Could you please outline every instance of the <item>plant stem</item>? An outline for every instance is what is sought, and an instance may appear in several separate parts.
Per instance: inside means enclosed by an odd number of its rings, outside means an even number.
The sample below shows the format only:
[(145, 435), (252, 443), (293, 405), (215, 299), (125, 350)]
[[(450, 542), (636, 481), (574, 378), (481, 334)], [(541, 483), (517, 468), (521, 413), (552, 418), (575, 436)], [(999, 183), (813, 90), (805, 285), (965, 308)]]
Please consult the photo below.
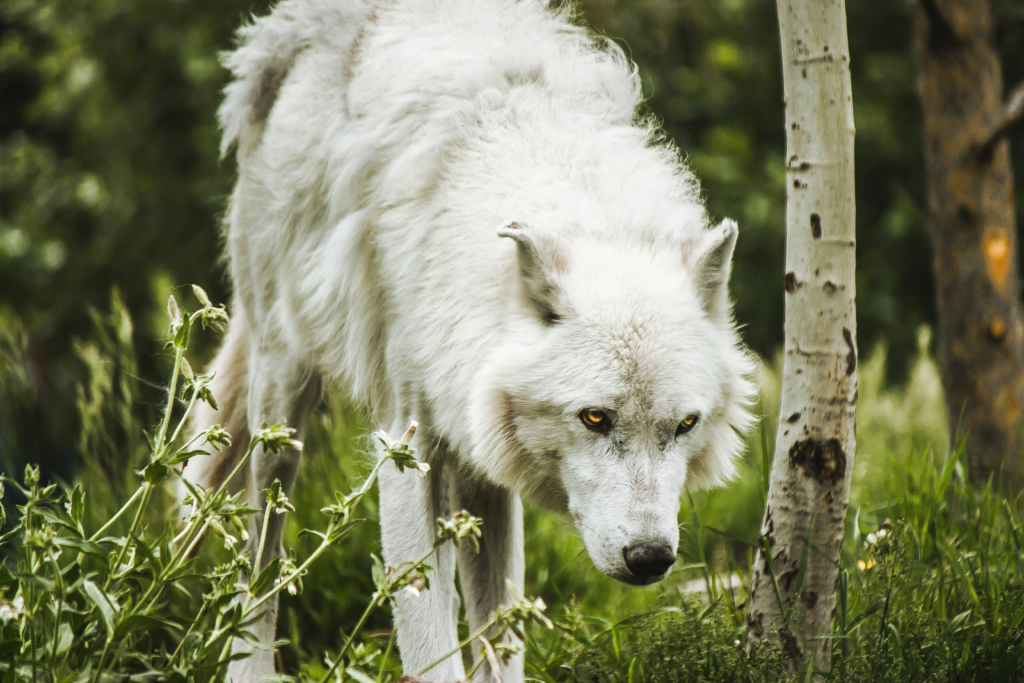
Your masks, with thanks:
[(97, 665), (96, 673), (94, 674), (93, 683), (98, 683), (104, 668), (104, 663), (112, 641), (112, 633), (107, 639), (99, 661)]
[(384, 669), (387, 661), (393, 648), (396, 638), (396, 629), (393, 627), (390, 634), (387, 647), (382, 657), (377, 678), (375, 683), (383, 683)]
[(158, 453), (163, 450), (165, 444), (165, 440), (173, 411), (174, 401), (176, 395), (178, 376), (180, 374), (184, 348), (180, 347), (176, 347), (175, 356), (171, 381), (168, 391), (168, 397), (164, 415), (161, 424), (157, 437), (154, 442), (155, 446), (154, 450)]
[(439, 665), (449, 658), (462, 651), (461, 649), (481, 636), (497, 623), (496, 615), (492, 615), (490, 619), (476, 631), (458, 644), (458, 646), (429, 664), (416, 673), (416, 676), (421, 676), (435, 666)]
[(186, 409), (167, 443), (173, 444), (177, 439), (182, 429), (187, 422), (188, 418), (194, 407), (198, 399), (199, 393), (198, 389), (195, 389), (186, 408)]
[[(196, 516), (191, 520), (183, 531), (172, 541), (172, 545), (184, 536), (184, 540), (187, 544), (187, 549), (183, 554), (175, 555), (167, 567), (175, 569), (180, 559), (189, 555), (208, 527), (212, 518), (205, 504)], [(225, 480), (221, 484), (216, 491), (208, 500), (216, 499), (244, 466), (248, 461), (255, 445), (254, 441), (250, 443), (248, 449)], [(190, 531), (195, 523), (201, 519), (205, 520), (197, 535), (193, 537)]]
[(142, 515), (148, 503), (153, 487), (148, 481), (142, 487), (143, 492), (142, 499), (137, 510), (129, 531), (125, 538), (125, 542), (122, 546), (119, 554), (110, 572), (104, 585), (104, 590), (108, 589), (111, 581), (118, 572), (132, 538), (134, 536), (141, 521)]
[[(286, 578), (282, 578), (277, 586), (260, 598), (251, 606), (252, 611), (256, 609), (274, 595), (282, 590), (296, 578), (300, 576), (311, 563), (331, 545), (328, 541), (324, 540), (312, 554), (295, 570)], [(386, 457), (380, 460), (371, 471), (370, 475), (359, 490), (347, 499), (353, 504), (368, 491), (376, 477), (381, 465)], [(335, 517), (325, 532), (325, 536), (329, 536), (336, 528), (348, 522), (349, 513), (347, 510), (339, 524)], [(424, 562), (437, 548), (433, 548), (420, 562)], [(403, 579), (411, 569), (411, 567), (400, 575)]]
[(327, 683), (339, 665), (344, 659), (345, 655), (368, 618), (372, 611), (381, 605), (379, 594), (377, 597), (373, 599), (364, 611), (356, 625), (344, 644), (333, 664), (321, 680), (321, 683)]
[(129, 499), (116, 514), (112, 517), (96, 532), (89, 538), (90, 542), (95, 541), (118, 520), (130, 507), (143, 492), (144, 486), (137, 489)]
[(386, 454), (376, 462), (363, 484), (357, 492), (349, 496), (350, 501), (354, 501), (364, 496), (369, 490), (377, 478), (380, 470), (384, 463), (392, 458)]
[(181, 555), (180, 557), (175, 557), (175, 565), (178, 560), (189, 557), (198, 543), (203, 539), (205, 532), (213, 521), (211, 517), (207, 517), (197, 533)]
[[(474, 676), (476, 672), (485, 661), (487, 656), (485, 651), (485, 654), (475, 661), (473, 665), (470, 670), (466, 674), (466, 680), (472, 681)], [(479, 639), (485, 642), (487, 642), (484, 636), (480, 635)]]
[(35, 618), (34, 591), (30, 586), (29, 591), (29, 604), (32, 605), (32, 614), (29, 615), (30, 638), (32, 650), (32, 679), (33, 683), (37, 682), (36, 659), (36, 653), (38, 645), (36, 639)]
[(181, 639), (168, 661), (167, 669), (171, 669), (178, 656), (182, 652), (182, 648), (187, 638), (193, 631), (195, 627), (200, 621), (204, 613), (210, 604), (210, 601), (204, 601), (204, 603), (200, 610), (192, 621), (187, 631)]
[[(272, 597), (285, 588), (296, 578), (302, 575), (309, 565), (325, 551), (332, 544), (326, 541), (322, 541), (320, 546), (295, 570), (285, 578), (280, 579), (280, 582), (276, 586), (254, 602), (250, 608), (250, 612), (256, 610)], [(329, 526), (328, 536), (331, 529)]]
[[(269, 500), (266, 508), (257, 550), (254, 560), (251, 579), (259, 576), (261, 559), (264, 549), (267, 532), (268, 529), (272, 503)], [(244, 616), (248, 614), (249, 606), (253, 599), (253, 595), (250, 590), (247, 581), (245, 600), (242, 607), (242, 613)], [(231, 641), (225, 644), (225, 649), (224, 656), (228, 653), (227, 651), (230, 646)]]
[(51, 681), (57, 681), (56, 670), (56, 664), (57, 650), (59, 643), (60, 628), (64, 598), (64, 590), (63, 579), (60, 568), (53, 556), (52, 551), (49, 551), (49, 559), (54, 569), (56, 588), (58, 589), (56, 614), (54, 626), (53, 645), (51, 652), (49, 669)]
[[(253, 565), (253, 572), (258, 576), (261, 569), (261, 561), (269, 525), (272, 503), (268, 502), (265, 510), (260, 537)], [(247, 600), (251, 597), (251, 592)]]

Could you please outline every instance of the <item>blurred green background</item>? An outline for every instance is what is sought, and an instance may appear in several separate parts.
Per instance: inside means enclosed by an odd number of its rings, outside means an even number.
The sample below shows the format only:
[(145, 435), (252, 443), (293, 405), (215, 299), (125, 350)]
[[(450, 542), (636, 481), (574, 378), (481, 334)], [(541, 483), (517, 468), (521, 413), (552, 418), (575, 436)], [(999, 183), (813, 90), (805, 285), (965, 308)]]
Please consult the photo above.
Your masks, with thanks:
[[(133, 316), (142, 378), (152, 380), (161, 364), (159, 311), (173, 285), (198, 282), (218, 300), (228, 300), (229, 287), (219, 255), (219, 220), (234, 178), (234, 159), (219, 161), (215, 113), (226, 78), (217, 54), (231, 46), (233, 30), (249, 16), (267, 11), (266, 0), (0, 0), (0, 326), (20, 318), (29, 336), (33, 400), (27, 405), (0, 405), (0, 452), (6, 462), (41, 461), (49, 470), (67, 472), (76, 457), (75, 387), (84, 377), (85, 365), (74, 351), (74, 340), (90, 334), (90, 308), (107, 310), (112, 287), (117, 287)], [(580, 6), (584, 20), (621, 43), (641, 67), (648, 103), (703, 181), (711, 213), (736, 218), (742, 226), (733, 279), (737, 315), (750, 346), (767, 356), (781, 343), (785, 192), (782, 90), (775, 5), (771, 0), (585, 0)], [(919, 326), (934, 320), (928, 244), (923, 221), (919, 112), (915, 101), (909, 8), (898, 0), (848, 0), (857, 137), (858, 295), (860, 344), (868, 350), (881, 340), (888, 346), (889, 377), (904, 378)], [(1010, 30), (1000, 38), (1008, 84), (1024, 77), (1024, 32)], [(1011, 140), (1019, 178), (1024, 160), (1020, 133)], [(1022, 3), (1000, 2), (1001, 11)]]

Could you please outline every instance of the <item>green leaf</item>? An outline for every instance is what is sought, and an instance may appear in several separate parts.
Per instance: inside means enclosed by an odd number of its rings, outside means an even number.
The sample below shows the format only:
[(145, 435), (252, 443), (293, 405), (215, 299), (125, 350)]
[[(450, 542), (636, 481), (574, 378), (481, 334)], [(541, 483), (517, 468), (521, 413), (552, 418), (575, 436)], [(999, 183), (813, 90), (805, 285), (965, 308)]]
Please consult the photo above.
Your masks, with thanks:
[(259, 574), (254, 581), (250, 583), (249, 591), (255, 596), (259, 596), (278, 578), (280, 570), (280, 558), (273, 558)]
[(12, 588), (17, 586), (18, 580), (16, 576), (12, 574), (6, 563), (0, 563), (0, 587)]
[(78, 533), (77, 528), (71, 523), (69, 518), (59, 512), (43, 506), (38, 506), (33, 510), (48, 523), (68, 529), (73, 533)]
[(174, 341), (174, 346), (181, 349), (185, 349), (188, 345), (191, 321), (189, 316), (181, 316), (181, 323), (175, 334)]
[(142, 474), (146, 482), (153, 485), (159, 485), (169, 476), (169, 468), (158, 460), (154, 460), (143, 469)]
[(153, 569), (156, 574), (160, 574), (163, 569), (163, 565), (146, 542), (142, 539), (132, 535), (132, 540), (133, 540), (140, 553)]
[(884, 600), (878, 600), (866, 608), (851, 621), (846, 630), (848, 632), (852, 631), (853, 628), (862, 621), (876, 613), (884, 606)]
[(106, 553), (102, 547), (98, 543), (78, 538), (58, 537), (53, 539), (54, 545), (71, 549), (81, 552), (101, 562), (105, 562), (106, 558)]
[(180, 625), (162, 618), (144, 614), (137, 614), (126, 618), (117, 628), (117, 637), (123, 637), (135, 631), (142, 629), (147, 629), (160, 628), (177, 630), (181, 629)]
[(358, 669), (353, 667), (345, 668), (345, 673), (350, 677), (360, 683), (377, 683), (374, 679)]
[(967, 610), (955, 616), (950, 622), (948, 627), (949, 633), (954, 633), (958, 631), (961, 625), (971, 614), (971, 610)]
[(341, 526), (333, 530), (326, 539), (330, 543), (334, 543), (348, 535), (352, 528), (360, 524), (366, 520), (358, 519)]
[[(250, 618), (239, 621), (235, 626), (240, 629), (245, 629), (256, 624), (262, 620), (263, 616), (267, 613), (267, 609), (261, 609), (248, 616)], [(259, 640), (257, 637), (256, 641), (258, 644)], [(243, 637), (246, 634), (242, 633)]]
[(667, 614), (679, 614), (683, 611), (677, 607), (661, 607), (647, 612), (631, 616), (621, 620), (614, 625), (614, 627), (621, 627), (650, 618)]
[(208, 455), (207, 451), (200, 449), (195, 449), (191, 450), (180, 450), (175, 452), (166, 462), (166, 464), (171, 466), (187, 462), (194, 456), (204, 455)]
[(85, 492), (80, 483), (72, 491), (70, 497), (70, 516), (75, 525), (81, 528), (82, 521), (84, 516), (84, 510)]
[(376, 554), (372, 554), (372, 567), (371, 571), (373, 583), (378, 590), (381, 590), (387, 583), (386, 571), (383, 562)]
[(717, 598), (701, 611), (697, 617), (697, 622), (701, 621), (717, 607), (721, 602), (724, 596), (720, 595)]
[(74, 635), (70, 625), (66, 623), (61, 623), (59, 629), (57, 648), (57, 654), (60, 655), (67, 651), (70, 647), (74, 639)]
[(91, 581), (85, 580), (82, 585), (86, 597), (92, 602), (99, 612), (102, 620), (107, 629), (108, 635), (113, 635), (116, 624), (117, 614), (120, 608), (115, 598), (105, 593)]
[(28, 581), (37, 584), (46, 592), (53, 592), (57, 586), (54, 582), (38, 574), (31, 574), (19, 573), (18, 576), (22, 581)]

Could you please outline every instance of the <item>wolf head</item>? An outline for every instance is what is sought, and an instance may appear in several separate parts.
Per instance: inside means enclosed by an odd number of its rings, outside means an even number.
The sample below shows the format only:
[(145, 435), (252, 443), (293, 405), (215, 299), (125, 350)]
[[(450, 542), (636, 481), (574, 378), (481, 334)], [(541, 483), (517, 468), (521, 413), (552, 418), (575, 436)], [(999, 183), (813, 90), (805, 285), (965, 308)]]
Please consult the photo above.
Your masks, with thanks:
[(568, 238), (519, 221), (499, 230), (499, 235), (515, 240), (519, 296), (513, 297), (503, 343), (493, 353), (474, 389), (473, 416), (474, 461), (489, 477), (546, 506), (569, 511), (596, 566), (607, 575), (630, 584), (644, 585), (664, 578), (674, 560), (678, 542), (677, 514), (682, 491), (720, 484), (732, 475), (742, 436), (752, 420), (747, 408), (753, 393), (753, 360), (740, 344), (732, 319), (727, 287), (738, 227), (729, 221), (666, 245), (583, 235)]

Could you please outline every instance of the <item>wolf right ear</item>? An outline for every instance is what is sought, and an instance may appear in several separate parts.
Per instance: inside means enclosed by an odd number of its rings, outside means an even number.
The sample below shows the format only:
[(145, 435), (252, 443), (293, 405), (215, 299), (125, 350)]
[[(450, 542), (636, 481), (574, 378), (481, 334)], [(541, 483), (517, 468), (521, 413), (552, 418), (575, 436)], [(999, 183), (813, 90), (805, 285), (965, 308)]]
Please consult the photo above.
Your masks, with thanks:
[(508, 237), (516, 241), (520, 279), (528, 302), (545, 324), (555, 324), (561, 317), (555, 309), (556, 291), (551, 276), (567, 270), (567, 257), (563, 245), (552, 236), (544, 234), (521, 222), (512, 222), (498, 230), (497, 234), (502, 237)]
[(686, 260), (691, 267), (701, 302), (706, 312), (715, 317), (727, 316), (729, 310), (728, 283), (731, 272), (732, 258), (738, 234), (738, 227), (735, 221), (725, 218), (720, 224), (705, 231), (688, 244)]

